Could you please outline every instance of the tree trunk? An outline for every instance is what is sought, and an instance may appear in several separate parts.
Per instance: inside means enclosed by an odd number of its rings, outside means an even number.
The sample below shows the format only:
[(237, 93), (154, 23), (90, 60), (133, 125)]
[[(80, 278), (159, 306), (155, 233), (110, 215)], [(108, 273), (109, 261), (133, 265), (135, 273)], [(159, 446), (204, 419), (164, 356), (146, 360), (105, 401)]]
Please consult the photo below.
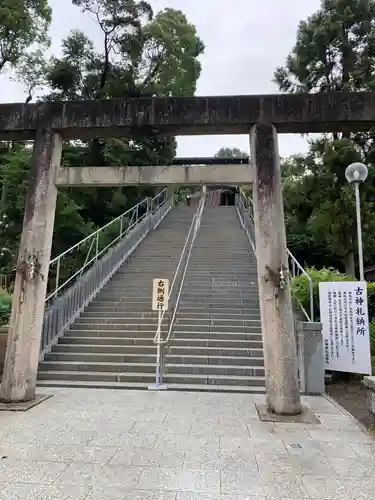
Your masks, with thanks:
[(354, 252), (351, 251), (345, 256), (343, 260), (345, 268), (345, 274), (346, 274), (354, 279), (356, 279), (355, 270), (354, 256)]

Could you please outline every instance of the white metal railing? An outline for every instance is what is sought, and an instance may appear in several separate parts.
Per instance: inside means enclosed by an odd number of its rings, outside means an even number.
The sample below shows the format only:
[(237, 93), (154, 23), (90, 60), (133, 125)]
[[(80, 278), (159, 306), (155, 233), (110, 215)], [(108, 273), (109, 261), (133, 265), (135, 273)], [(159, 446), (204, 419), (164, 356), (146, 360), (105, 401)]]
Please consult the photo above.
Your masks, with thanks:
[(196, 212), (193, 217), (181, 254), (168, 295), (168, 303), (172, 305), (167, 334), (163, 339), (161, 329), (166, 310), (161, 312), (158, 319), (158, 323), (154, 339), (157, 348), (156, 359), (156, 382), (154, 388), (158, 389), (163, 388), (162, 382), (164, 373), (165, 349), (169, 342), (171, 337), (182, 291), (187, 271), (190, 258), (196, 237), (200, 227), (202, 214), (205, 206), (206, 194), (203, 193)]
[(150, 209), (148, 215), (131, 229), (89, 267), (87, 267), (86, 271), (67, 287), (51, 301), (45, 309), (42, 333), (40, 359), (44, 356), (65, 332), (85, 308), (97, 295), (125, 261), (129, 257), (148, 235), (152, 231), (158, 226), (171, 209), (173, 204), (173, 199), (166, 197), (165, 201), (154, 205), (160, 207), (154, 211)]
[[(308, 274), (303, 268), (288, 248), (287, 250), (289, 262), (289, 269), (293, 278), (303, 275), (307, 279), (309, 291), (309, 308), (310, 312), (308, 313), (305, 308), (295, 294), (293, 294), (294, 297), (309, 323), (314, 321), (314, 291), (313, 282), (311, 278)], [(293, 288), (291, 292), (293, 293)]]
[[(289, 269), (292, 278), (302, 275), (307, 279), (309, 292), (309, 312), (307, 312), (305, 307), (301, 303), (293, 292), (292, 289), (293, 296), (308, 321), (310, 322), (314, 321), (314, 291), (313, 282), (311, 278), (303, 268), (291, 252), (287, 249)], [(242, 221), (249, 236), (254, 250), (255, 252), (255, 238), (254, 215), (254, 206), (252, 197), (244, 192), (242, 188), (239, 189), (239, 203), (245, 214), (249, 215), (247, 220)], [(251, 226), (249, 228), (249, 221)]]
[[(50, 261), (49, 269), (49, 282), (54, 281), (53, 291), (47, 294), (46, 303), (55, 298), (85, 272), (95, 262), (102, 256), (122, 238), (124, 237), (139, 223), (150, 213), (154, 213), (165, 202), (167, 195), (167, 189), (164, 189), (153, 198), (146, 198), (107, 224), (83, 239)], [(61, 279), (61, 272), (64, 267), (64, 259), (71, 258), (75, 254), (78, 261), (77, 269), (73, 269), (68, 278)], [(82, 265), (81, 260), (86, 250), (86, 256)]]

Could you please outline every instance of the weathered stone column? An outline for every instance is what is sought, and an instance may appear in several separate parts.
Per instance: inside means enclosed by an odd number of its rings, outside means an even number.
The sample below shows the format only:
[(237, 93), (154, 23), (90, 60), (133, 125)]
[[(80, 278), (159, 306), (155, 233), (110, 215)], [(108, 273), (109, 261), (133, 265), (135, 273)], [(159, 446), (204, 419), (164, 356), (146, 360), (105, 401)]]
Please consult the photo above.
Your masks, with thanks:
[(4, 402), (20, 402), (31, 401), (35, 396), (37, 374), (49, 265), (52, 242), (57, 192), (55, 181), (56, 171), (60, 164), (62, 148), (62, 141), (60, 136), (49, 128), (40, 127), (36, 135), (30, 169), (30, 173), (19, 254), (7, 348), (0, 394), (0, 399)]
[(262, 329), (265, 359), (266, 381), (266, 394), (268, 409), (278, 414), (295, 415), (301, 412), (300, 390), (299, 389), (297, 355), (290, 285), (286, 278), (288, 265), (282, 193), (281, 188), (280, 163), (276, 130), (273, 125), (260, 123), (251, 129), (251, 155), (255, 170), (255, 177), (253, 188), (256, 252), (257, 260)]

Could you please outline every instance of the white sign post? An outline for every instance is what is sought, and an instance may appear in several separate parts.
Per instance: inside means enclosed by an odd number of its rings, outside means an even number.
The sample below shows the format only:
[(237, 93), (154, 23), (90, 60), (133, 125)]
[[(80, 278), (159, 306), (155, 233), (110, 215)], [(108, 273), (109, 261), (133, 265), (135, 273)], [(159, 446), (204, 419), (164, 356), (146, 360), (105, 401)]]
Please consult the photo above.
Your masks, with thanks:
[(367, 282), (321, 282), (319, 286), (320, 309), (324, 346), (325, 368), (327, 370), (356, 373), (371, 375), (371, 362), (367, 294)]
[(164, 312), (168, 310), (169, 294), (169, 280), (165, 279), (153, 279), (152, 300), (152, 310), (158, 312), (157, 330), (156, 332), (155, 341), (157, 345), (156, 370), (156, 378), (155, 385), (150, 386), (149, 389), (158, 390), (167, 388), (161, 384), (161, 376), (160, 378), (161, 370), (161, 326)]

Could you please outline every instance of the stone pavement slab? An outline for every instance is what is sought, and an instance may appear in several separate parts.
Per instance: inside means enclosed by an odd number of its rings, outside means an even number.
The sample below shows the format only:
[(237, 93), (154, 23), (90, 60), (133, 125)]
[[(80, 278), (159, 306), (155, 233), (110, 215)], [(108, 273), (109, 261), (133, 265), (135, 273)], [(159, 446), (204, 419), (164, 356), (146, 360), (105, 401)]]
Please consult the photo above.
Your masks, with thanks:
[(320, 424), (260, 422), (254, 403), (263, 402), (263, 395), (162, 392), (61, 389), (53, 389), (54, 397), (24, 413), (0, 412), (0, 500), (267, 500), (347, 500), (373, 500), (375, 485), (375, 440), (347, 413), (325, 397), (305, 397), (304, 401), (320, 420)]

